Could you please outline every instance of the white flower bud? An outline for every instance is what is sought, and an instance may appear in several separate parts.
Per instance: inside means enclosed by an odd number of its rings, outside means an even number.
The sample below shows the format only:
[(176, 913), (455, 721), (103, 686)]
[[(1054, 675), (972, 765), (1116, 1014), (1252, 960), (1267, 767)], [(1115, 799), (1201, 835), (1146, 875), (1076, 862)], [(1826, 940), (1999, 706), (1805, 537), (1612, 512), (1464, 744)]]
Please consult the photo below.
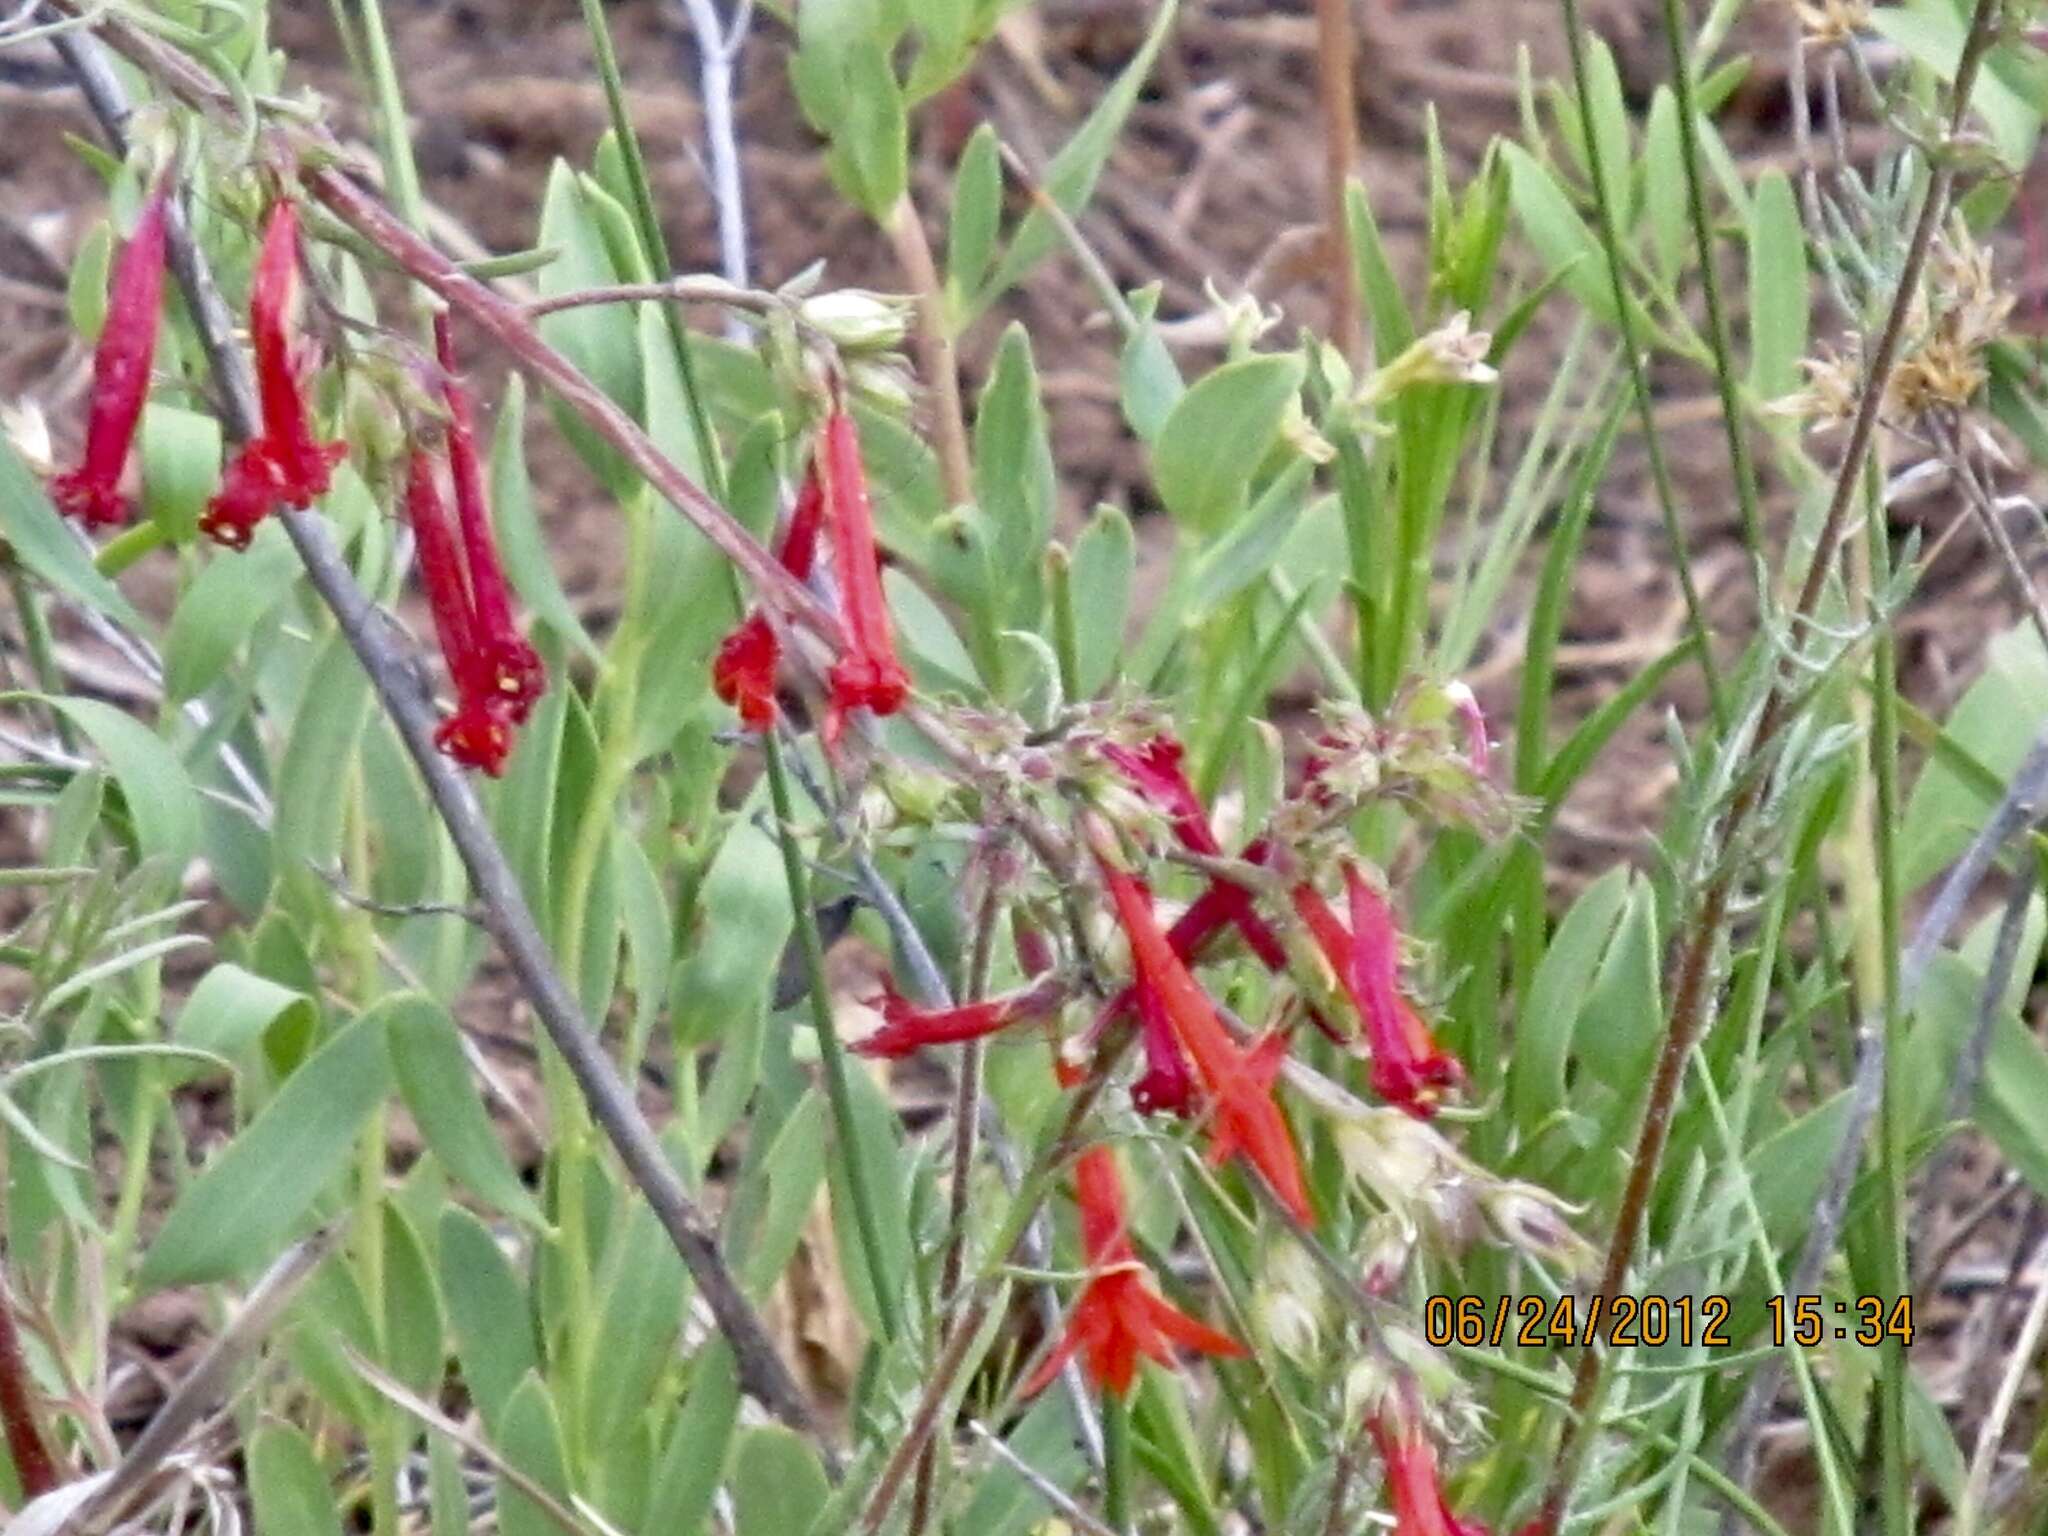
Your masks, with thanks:
[(907, 298), (857, 289), (841, 289), (814, 295), (802, 300), (797, 309), (802, 322), (829, 337), (845, 353), (875, 353), (892, 351), (906, 340), (915, 305)]

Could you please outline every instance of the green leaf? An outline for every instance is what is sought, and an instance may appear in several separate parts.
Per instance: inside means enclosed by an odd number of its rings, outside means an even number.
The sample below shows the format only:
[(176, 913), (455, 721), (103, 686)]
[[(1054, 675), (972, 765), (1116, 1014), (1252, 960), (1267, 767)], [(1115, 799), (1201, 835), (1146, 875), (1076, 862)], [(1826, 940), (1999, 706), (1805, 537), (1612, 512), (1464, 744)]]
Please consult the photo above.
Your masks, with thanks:
[(220, 678), (257, 625), (287, 597), (298, 568), (297, 557), (280, 525), (266, 522), (246, 551), (210, 558), (178, 600), (165, 639), (165, 690), (170, 702), (180, 702), (201, 695)]
[(765, 1008), (782, 949), (792, 928), (787, 886), (776, 843), (748, 822), (735, 820), (711, 864), (697, 898), (698, 926), (674, 991), (672, 1026), (679, 1049), (714, 1042), (740, 1029), (741, 1015), (755, 1015)]
[[(1073, 217), (1084, 207), (1177, 15), (1178, 0), (1161, 0), (1144, 42), (1071, 138), (1046, 166), (1043, 188), (1055, 205)], [(1059, 234), (1050, 217), (1035, 207), (1023, 220), (991, 283), (976, 297), (975, 310), (983, 309), (1016, 283), (1059, 243)]]
[[(277, 866), (282, 877), (303, 881), (314, 879), (304, 866), (308, 860), (329, 867), (338, 856), (347, 783), (373, 703), (370, 681), (338, 627), (328, 632), (312, 663), (277, 778), (274, 832)], [(322, 904), (332, 900), (322, 885)]]
[(795, 1432), (781, 1425), (764, 1425), (747, 1430), (740, 1436), (734, 1455), (731, 1483), (735, 1512), (735, 1536), (803, 1536), (823, 1509), (831, 1491), (813, 1448)]
[[(502, 1422), (495, 1435), (496, 1447), (508, 1465), (517, 1470), (560, 1504), (570, 1504), (571, 1491), (558, 1414), (549, 1392), (537, 1373), (529, 1373), (518, 1385), (506, 1407)], [(505, 1536), (562, 1536), (560, 1527), (551, 1515), (502, 1474), (498, 1479), (498, 1530)]]
[(118, 589), (97, 570), (89, 553), (53, 507), (6, 434), (0, 432), (0, 532), (21, 564), (51, 587), (118, 621), (136, 633), (147, 634), (150, 628)]
[(1161, 500), (1180, 526), (1203, 538), (1221, 532), (1242, 509), (1252, 476), (1274, 440), (1290, 403), (1295, 399), (1303, 378), (1303, 361), (1295, 355), (1255, 356), (1221, 366), (1195, 383), (1170, 413), (1152, 450), (1154, 477)]
[(1119, 363), (1120, 398), (1125, 418), (1141, 441), (1152, 444), (1186, 389), (1179, 367), (1160, 336), (1155, 316), (1161, 288), (1155, 283), (1131, 297), (1135, 325), (1125, 340)]
[(991, 529), (993, 566), (1004, 577), (996, 590), (1007, 598), (994, 618), (995, 627), (1036, 627), (1041, 603), (1041, 555), (1051, 530), (1056, 493), (1054, 464), (1028, 336), (1019, 324), (1005, 330), (979, 404), (974, 429), (975, 498)]
[(650, 1494), (648, 1515), (640, 1529), (649, 1532), (671, 1532), (691, 1536), (700, 1530), (724, 1475), (737, 1424), (740, 1404), (737, 1374), (729, 1347), (720, 1339), (713, 1339), (696, 1356), (691, 1384), (676, 1418)]
[(257, 1529), (269, 1536), (340, 1536), (342, 1526), (337, 1514), (334, 1491), (305, 1434), (289, 1423), (266, 1420), (250, 1438), (247, 1451), (249, 1484)]
[(94, 223), (81, 241), (74, 259), (67, 286), (67, 308), (72, 327), (84, 342), (96, 343), (104, 325), (108, 304), (108, 285), (115, 241), (111, 221), (101, 220)]
[(821, 1095), (813, 1089), (799, 1102), (735, 1195), (735, 1214), (745, 1219), (727, 1222), (734, 1234), (735, 1268), (743, 1288), (757, 1300), (764, 1298), (777, 1282), (795, 1250), (825, 1171), (827, 1109)]
[(271, 1258), (300, 1225), (323, 1190), (347, 1167), (359, 1127), (388, 1092), (389, 1072), (380, 1004), (343, 1028), (290, 1076), (263, 1111), (185, 1187), (144, 1259), (136, 1284), (141, 1291), (230, 1279)]
[(1646, 124), (1643, 161), (1644, 199), (1652, 254), (1657, 271), (1668, 280), (1676, 276), (1687, 248), (1687, 211), (1681, 137), (1675, 99), (1668, 85), (1659, 85), (1653, 97)]
[(1591, 233), (1550, 171), (1515, 143), (1505, 143), (1501, 149), (1508, 169), (1511, 203), (1529, 239), (1546, 266), (1562, 273), (1562, 282), (1583, 307), (1612, 326), (1616, 316), (1608, 275)]
[(1753, 192), (1749, 238), (1751, 389), (1760, 400), (1777, 399), (1792, 392), (1799, 384), (1799, 361), (1807, 352), (1809, 293), (1804, 230), (1791, 185), (1782, 171), (1769, 170), (1759, 179)]
[(459, 1040), (459, 1027), (441, 1003), (419, 993), (401, 993), (381, 1004), (395, 1082), (428, 1147), (457, 1181), (492, 1205), (538, 1229), (547, 1225), (537, 1202), (515, 1173), (490, 1122)]
[(584, 1436), (588, 1443), (601, 1445), (621, 1435), (656, 1397), (656, 1385), (674, 1356), (688, 1289), (686, 1271), (660, 1222), (646, 1203), (637, 1201), (615, 1226), (614, 1250), (604, 1261), (601, 1310), (592, 1359), (607, 1363), (588, 1377)]
[(199, 800), (184, 766), (162, 740), (133, 718), (111, 705), (87, 698), (59, 697), (48, 700), (86, 733), (105, 760), (124, 796), (142, 856), (162, 858), (174, 871), (181, 871), (194, 852), (199, 838)]
[(1071, 560), (1071, 583), (1077, 635), (1077, 680), (1081, 698), (1093, 697), (1116, 675), (1123, 650), (1136, 562), (1135, 537), (1129, 518), (1120, 508), (1103, 504), (1074, 543)]
[(162, 404), (151, 404), (144, 413), (140, 433), (145, 509), (171, 543), (188, 544), (198, 536), (199, 519), (218, 482), (222, 439), (220, 425), (213, 417)]
[[(640, 414), (642, 385), (634, 306), (606, 304), (571, 308), (545, 317), (538, 323), (542, 336), (636, 420)], [(538, 285), (542, 297), (616, 284), (621, 279), (573, 169), (558, 159), (550, 171), (537, 244), (559, 246), (563, 256), (540, 271)], [(623, 498), (637, 486), (637, 476), (609, 443), (595, 433), (578, 412), (551, 397), (550, 409), (564, 436), (615, 496)]]
[(1628, 896), (1630, 879), (1627, 869), (1614, 868), (1584, 891), (1558, 925), (1535, 972), (1518, 1016), (1507, 1083), (1510, 1117), (1525, 1133), (1535, 1130), (1565, 1099), (1565, 1070), (1580, 1006)]
[(172, 1036), (178, 1043), (206, 1050), (233, 1061), (254, 1060), (264, 1039), (272, 1033), (310, 1038), (318, 1019), (316, 1004), (305, 994), (226, 962), (214, 966), (195, 986), (173, 1025)]
[(382, 1216), (383, 1260), (383, 1295), (382, 1356), (386, 1370), (416, 1394), (432, 1397), (442, 1380), (444, 1317), (439, 1293), (420, 1237), (400, 1209), (387, 1199)]
[(488, 1428), (497, 1434), (514, 1389), (539, 1363), (527, 1291), (495, 1237), (473, 1214), (453, 1205), (441, 1214), (438, 1239), (440, 1288), (447, 1305), (463, 1379)]
[(1357, 286), (1365, 301), (1375, 356), (1386, 362), (1401, 354), (1415, 338), (1415, 329), (1362, 182), (1354, 180), (1346, 186), (1345, 215), (1351, 241)]
[(531, 482), (524, 457), (526, 395), (524, 377), (515, 373), (509, 378), (499, 410), (489, 466), (493, 519), (503, 564), (513, 587), (535, 617), (595, 660), (599, 651), (578, 619), (558, 579), (533, 501)]
[(1002, 185), (998, 143), (993, 126), (985, 121), (976, 130), (963, 150), (955, 176), (948, 233), (947, 274), (948, 291), (956, 307), (963, 307), (984, 281), (991, 263), (1002, 210)]
[(893, 565), (883, 572), (883, 586), (906, 660), (919, 686), (927, 691), (954, 692), (973, 698), (982, 694), (978, 668), (942, 610), (914, 581)]
[(1613, 55), (1605, 40), (1596, 34), (1588, 38), (1588, 85), (1590, 100), (1581, 104), (1587, 130), (1597, 135), (1606, 192), (1618, 229), (1628, 229), (1632, 222), (1628, 192), (1628, 171), (1634, 154), (1629, 131), (1629, 119), (1619, 75)]

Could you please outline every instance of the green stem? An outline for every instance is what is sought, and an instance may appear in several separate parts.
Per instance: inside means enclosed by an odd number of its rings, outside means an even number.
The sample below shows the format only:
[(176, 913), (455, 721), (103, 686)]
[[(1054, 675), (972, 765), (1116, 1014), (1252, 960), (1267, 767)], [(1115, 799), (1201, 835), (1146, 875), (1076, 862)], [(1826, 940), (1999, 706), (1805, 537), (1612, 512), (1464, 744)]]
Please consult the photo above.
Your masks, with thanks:
[[(4, 557), (7, 584), (21, 624), (30, 665), (38, 689), (53, 699), (64, 692), (61, 673), (57, 665), (47, 617), (40, 598), (19, 561), (9, 550)], [(68, 716), (51, 704), (48, 708), (54, 733), (65, 750), (76, 755), (78, 742)]]
[[(1900, 1005), (1901, 903), (1897, 833), (1899, 806), (1899, 727), (1896, 636), (1889, 623), (1878, 624), (1872, 658), (1874, 701), (1870, 749), (1876, 796), (1875, 817), (1879, 916), (1883, 963), (1885, 1053), (1878, 1149), (1883, 1194), (1879, 1216), (1879, 1282), (1882, 1295), (1901, 1296), (1907, 1283), (1906, 1228), (1907, 1126), (1903, 1071), (1907, 1019)], [(1907, 1425), (1906, 1362), (1900, 1342), (1888, 1336), (1881, 1345), (1879, 1395), (1882, 1512), (1887, 1536), (1909, 1536), (1913, 1525)], [(1866, 599), (1873, 607), (1890, 587), (1891, 563), (1877, 455), (1873, 455), (1865, 474), (1870, 589)]]
[(151, 519), (131, 526), (102, 546), (94, 558), (94, 564), (102, 575), (112, 578), (124, 572), (144, 556), (170, 542), (161, 524)]
[(375, 97), (382, 160), (391, 199), (401, 217), (416, 230), (425, 229), (424, 204), (408, 131), (406, 111), (382, 10), (381, 0), (359, 0), (371, 93)]
[[(601, 0), (582, 0), (582, 8), (614, 133), (623, 160), (637, 232), (654, 272), (665, 279), (673, 270), (641, 148), (625, 104), (623, 82)], [(695, 370), (692, 348), (677, 304), (663, 304), (661, 308), (676, 351), (679, 373), (708, 492), (722, 504), (726, 498), (724, 467)]]
[(1619, 330), (1653, 485), (1687, 615), (1688, 626), (1696, 640), (1700, 667), (1716, 729), (1725, 732), (1729, 721), (1724, 691), (1710, 643), (1703, 604), (1694, 578), (1670, 470), (1657, 424), (1644, 351), (1625, 277), (1623, 254), (1605, 171), (1605, 154), (1591, 102), (1583, 27), (1578, 0), (1562, 0), (1563, 22), (1583, 130), (1598, 233), (1604, 254)]
[(1071, 705), (1078, 701), (1080, 692), (1078, 628), (1073, 603), (1071, 580), (1071, 559), (1065, 546), (1055, 541), (1047, 546), (1045, 561), (1051, 597), (1054, 649), (1058, 666), (1064, 702)]
[(1106, 1523), (1119, 1533), (1131, 1531), (1130, 1505), (1132, 1462), (1130, 1411), (1126, 1396), (1109, 1391), (1103, 1396), (1101, 1414), (1105, 1455), (1104, 1478), (1104, 1506)]
[(892, 1341), (898, 1336), (900, 1324), (896, 1297), (884, 1266), (877, 1213), (864, 1162), (860, 1157), (844, 1050), (838, 1035), (827, 988), (823, 946), (812, 901), (807, 867), (796, 834), (787, 771), (778, 734), (769, 730), (761, 738), (777, 832), (791, 904), (809, 980), (808, 999), (839, 1143), (857, 1232), (875, 1306), (885, 1338)]
[(1734, 366), (1733, 348), (1714, 258), (1714, 233), (1706, 201), (1692, 63), (1687, 46), (1683, 0), (1663, 0), (1663, 25), (1670, 57), (1680, 136), (1681, 159), (1698, 260), (1716, 383), (1746, 547), (1755, 562), (1767, 557), (1758, 503), (1756, 478), (1749, 451)]

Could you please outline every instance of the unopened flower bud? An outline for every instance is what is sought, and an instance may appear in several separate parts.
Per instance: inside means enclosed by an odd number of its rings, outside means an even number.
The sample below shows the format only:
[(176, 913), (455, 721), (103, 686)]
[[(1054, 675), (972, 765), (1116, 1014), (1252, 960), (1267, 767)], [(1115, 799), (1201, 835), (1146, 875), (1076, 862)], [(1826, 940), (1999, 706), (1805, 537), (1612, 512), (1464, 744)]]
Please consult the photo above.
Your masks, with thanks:
[(1546, 1191), (1522, 1182), (1499, 1183), (1480, 1195), (1480, 1206), (1490, 1226), (1505, 1242), (1573, 1277), (1589, 1272), (1597, 1260), (1597, 1249), (1570, 1226), (1561, 1203)]
[(1306, 1365), (1316, 1354), (1324, 1330), (1327, 1290), (1310, 1255), (1292, 1238), (1281, 1238), (1267, 1256), (1254, 1305), (1265, 1334), (1279, 1351)]
[(821, 293), (803, 299), (797, 308), (801, 322), (828, 337), (845, 355), (886, 353), (900, 346), (907, 336), (914, 310), (911, 299), (858, 289), (844, 289)]
[(885, 414), (901, 417), (908, 416), (914, 406), (915, 396), (911, 375), (896, 359), (876, 356), (850, 362), (847, 371), (847, 381), (856, 397)]
[(1361, 1262), (1360, 1283), (1368, 1294), (1379, 1296), (1391, 1294), (1397, 1286), (1413, 1252), (1416, 1236), (1414, 1225), (1392, 1210), (1379, 1213), (1368, 1221), (1358, 1244)]
[(917, 825), (932, 825), (945, 818), (953, 789), (952, 781), (935, 772), (893, 762), (875, 772), (880, 788), (894, 808), (901, 821)]

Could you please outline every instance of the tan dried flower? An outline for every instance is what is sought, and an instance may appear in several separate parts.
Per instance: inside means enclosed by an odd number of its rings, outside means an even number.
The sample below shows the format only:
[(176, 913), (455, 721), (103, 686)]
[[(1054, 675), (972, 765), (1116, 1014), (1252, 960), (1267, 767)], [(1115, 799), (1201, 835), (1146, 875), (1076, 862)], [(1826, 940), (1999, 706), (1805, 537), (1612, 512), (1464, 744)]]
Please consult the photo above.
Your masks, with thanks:
[(1867, 30), (1871, 23), (1871, 5), (1868, 0), (1798, 0), (1795, 9), (1805, 30), (1809, 46), (1829, 47), (1847, 43), (1858, 33)]

